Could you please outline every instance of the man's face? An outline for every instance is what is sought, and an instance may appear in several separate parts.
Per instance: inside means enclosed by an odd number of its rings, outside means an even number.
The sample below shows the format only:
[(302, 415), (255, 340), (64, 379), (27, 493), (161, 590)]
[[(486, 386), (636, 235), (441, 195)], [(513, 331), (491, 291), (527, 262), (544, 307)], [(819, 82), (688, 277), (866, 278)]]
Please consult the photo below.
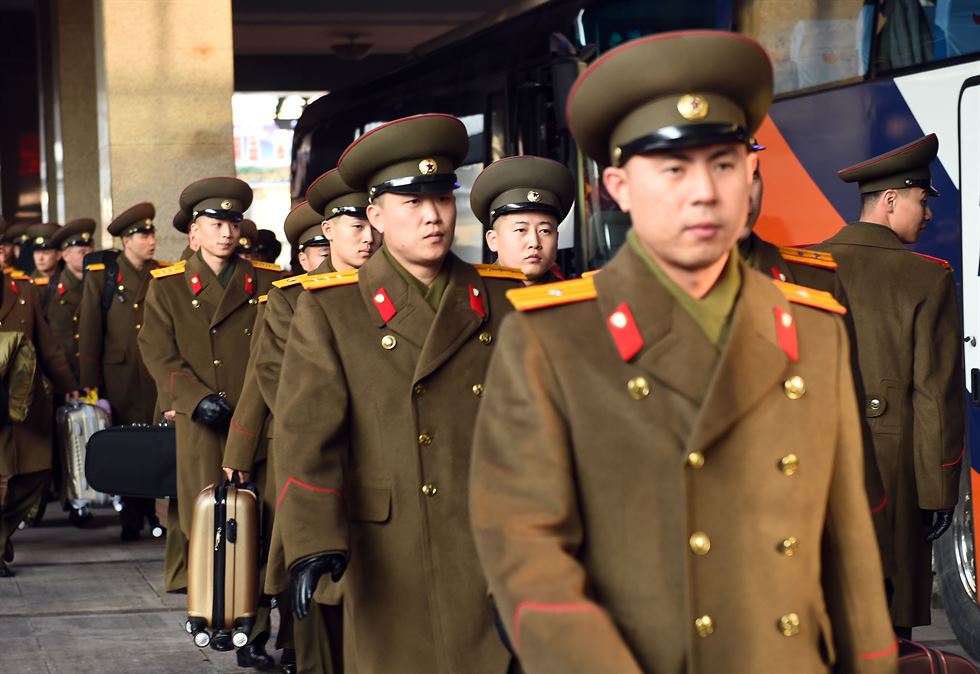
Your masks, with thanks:
[(225, 220), (221, 220), (208, 216), (201, 215), (195, 220), (191, 227), (191, 233), (195, 232), (201, 250), (215, 257), (222, 259), (228, 259), (235, 253), (240, 235), (240, 223)]
[(308, 273), (314, 271), (323, 261), (329, 257), (329, 246), (309, 246), (298, 253), (297, 258), (302, 269)]
[(155, 233), (148, 233), (138, 232), (122, 238), (123, 247), (128, 256), (138, 261), (140, 265), (154, 258), (156, 246), (156, 240)]
[(38, 272), (47, 275), (51, 275), (55, 270), (60, 258), (60, 252), (56, 250), (35, 250), (33, 254), (35, 266)]
[(0, 259), (2, 259), (1, 265), (5, 267), (14, 263), (14, 245), (11, 243), (0, 244)]
[(396, 258), (405, 263), (423, 266), (440, 266), (452, 247), (456, 220), (456, 203), (452, 192), (431, 195), (385, 193), (367, 208), (370, 224), (383, 235), (386, 247)]
[[(896, 195), (892, 204), (893, 208), (890, 219), (892, 228), (904, 243), (912, 244), (916, 242), (932, 217), (932, 213), (928, 203), (928, 194), (922, 187), (912, 187), (895, 191)], [(887, 194), (882, 198), (888, 198)]]
[(728, 143), (702, 147), (680, 149), (634, 156), (622, 167), (605, 168), (603, 178), (607, 190), (623, 211), (630, 214), (635, 232), (643, 248), (663, 267), (690, 272), (710, 267), (728, 254), (745, 225), (748, 212), (750, 186), (758, 158), (742, 144)]
[(747, 223), (745, 229), (740, 233), (739, 240), (743, 240), (747, 238), (753, 230), (761, 213), (761, 208), (764, 189), (763, 180), (761, 174), (761, 167), (757, 166), (753, 174), (753, 180), (750, 188), (749, 197), (749, 209)]
[(380, 233), (372, 227), (367, 219), (346, 215), (341, 215), (324, 221), (321, 226), (324, 236), (330, 241), (329, 250), (332, 265), (339, 271), (359, 268), (370, 258), (380, 245), (382, 237)]
[(77, 277), (81, 276), (83, 272), (83, 262), (86, 255), (92, 252), (93, 248), (91, 245), (73, 245), (63, 250), (61, 256), (65, 263), (65, 267), (74, 275)]
[(543, 277), (556, 261), (558, 241), (557, 229), (558, 223), (554, 216), (543, 212), (522, 211), (503, 215), (496, 219), (491, 230), (486, 233), (487, 245), (491, 251), (497, 253), (499, 263), (504, 266), (521, 269), (530, 282), (536, 281)]

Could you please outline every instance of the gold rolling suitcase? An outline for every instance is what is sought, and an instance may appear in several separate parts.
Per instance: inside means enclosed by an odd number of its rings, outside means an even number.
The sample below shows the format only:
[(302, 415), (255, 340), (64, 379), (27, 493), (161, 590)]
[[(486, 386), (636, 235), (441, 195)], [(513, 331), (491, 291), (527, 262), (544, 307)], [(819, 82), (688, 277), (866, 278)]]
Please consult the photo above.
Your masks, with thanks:
[(232, 645), (239, 647), (246, 645), (256, 618), (259, 587), (259, 514), (257, 488), (251, 483), (226, 482), (207, 486), (199, 495), (194, 505), (188, 554), (188, 619), (185, 626), (197, 646), (204, 647), (210, 644), (215, 634), (231, 632)]

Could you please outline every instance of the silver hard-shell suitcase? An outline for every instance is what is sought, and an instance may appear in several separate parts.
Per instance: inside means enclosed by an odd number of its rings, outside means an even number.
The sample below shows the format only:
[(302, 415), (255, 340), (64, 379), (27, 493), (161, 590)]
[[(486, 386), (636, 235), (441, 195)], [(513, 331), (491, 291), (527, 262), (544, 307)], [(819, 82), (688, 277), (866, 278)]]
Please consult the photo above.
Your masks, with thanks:
[(70, 500), (88, 500), (94, 505), (102, 505), (110, 502), (110, 496), (90, 488), (85, 472), (86, 442), (94, 434), (111, 426), (110, 414), (102, 407), (75, 400), (57, 409), (55, 420), (65, 469), (66, 497)]

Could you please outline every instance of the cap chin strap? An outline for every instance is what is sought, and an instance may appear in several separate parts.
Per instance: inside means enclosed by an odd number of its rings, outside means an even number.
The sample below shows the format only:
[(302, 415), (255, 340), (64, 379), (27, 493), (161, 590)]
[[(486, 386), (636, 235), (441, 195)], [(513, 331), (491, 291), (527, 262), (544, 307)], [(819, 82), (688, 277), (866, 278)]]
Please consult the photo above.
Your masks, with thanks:
[(931, 196), (936, 197), (940, 196), (939, 192), (933, 185), (930, 179), (920, 178), (922, 179), (905, 179), (904, 182), (906, 187), (919, 187), (923, 189)]
[(319, 235), (311, 238), (306, 241), (299, 244), (297, 250), (302, 251), (309, 247), (324, 247), (329, 246), (329, 241), (324, 235)]
[(387, 192), (407, 193), (411, 194), (420, 193), (433, 193), (448, 192), (460, 187), (455, 172), (450, 174), (436, 174), (392, 179), (371, 187), (369, 193), (371, 200)]
[(615, 166), (622, 166), (631, 156), (657, 151), (732, 142), (747, 143), (754, 141), (751, 136), (742, 125), (719, 123), (707, 123), (681, 126), (668, 126), (621, 146), (614, 162)]
[(217, 219), (233, 222), (241, 222), (244, 218), (243, 214), (236, 211), (217, 209), (204, 209), (199, 211), (195, 211), (192, 216), (192, 220), (196, 220), (198, 217), (203, 215)]

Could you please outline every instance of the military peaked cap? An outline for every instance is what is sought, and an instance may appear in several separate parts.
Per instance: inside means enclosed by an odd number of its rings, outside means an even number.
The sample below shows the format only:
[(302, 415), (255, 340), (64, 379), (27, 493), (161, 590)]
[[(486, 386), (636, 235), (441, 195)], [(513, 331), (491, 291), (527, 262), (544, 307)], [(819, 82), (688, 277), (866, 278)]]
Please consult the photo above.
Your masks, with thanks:
[(338, 169), (333, 169), (318, 177), (309, 187), (306, 194), (307, 202), (311, 208), (322, 216), (321, 220), (346, 214), (354, 217), (365, 218), (369, 199), (366, 191), (357, 191), (351, 188), (343, 179)]
[(8, 243), (21, 244), (25, 243), (28, 239), (27, 230), (28, 232), (29, 225), (25, 223), (15, 223), (7, 228), (3, 234), (3, 241)]
[(764, 119), (773, 96), (773, 72), (770, 60), (762, 46), (750, 38), (729, 32), (705, 30), (665, 33), (630, 41), (604, 55), (581, 73), (569, 95), (567, 109), (569, 126), (575, 139), (587, 154), (601, 164), (621, 166), (633, 155), (682, 147), (700, 146), (732, 141), (749, 143)]
[(322, 215), (311, 207), (308, 202), (301, 202), (290, 211), (285, 220), (284, 227), (285, 235), (290, 244), (298, 247), (300, 251), (310, 246), (328, 246), (329, 242), (323, 234), (321, 225), (324, 219)]
[(55, 248), (51, 240), (54, 235), (61, 227), (55, 223), (44, 223), (42, 224), (35, 224), (30, 226), (27, 231), (28, 240), (32, 242), (35, 250), (42, 250)]
[(516, 156), (501, 159), (488, 166), (476, 179), (471, 190), (470, 199), (472, 211), (485, 226), (491, 226), (498, 217), (507, 213), (521, 211), (545, 212), (555, 216), (559, 223), (565, 218), (574, 201), (575, 185), (572, 175), (563, 164), (549, 159), (532, 156)]
[(247, 252), (251, 251), (258, 234), (258, 229), (256, 224), (251, 219), (243, 219), (240, 223), (240, 236), (238, 244), (239, 248)]
[(94, 219), (88, 218), (79, 218), (68, 222), (53, 235), (50, 240), (50, 245), (61, 250), (64, 250), (72, 246), (90, 246), (94, 244), (92, 240), (96, 227), (96, 223)]
[(241, 222), (252, 201), (252, 191), (248, 184), (241, 180), (231, 177), (213, 177), (197, 181), (187, 186), (180, 195), (179, 202), (181, 210), (189, 213), (191, 222), (201, 215), (236, 222)]
[(118, 215), (108, 224), (107, 231), (114, 236), (128, 236), (138, 233), (152, 233), (156, 231), (153, 222), (156, 213), (153, 204), (148, 202), (142, 202), (128, 208)]
[(931, 181), (930, 165), (936, 158), (938, 151), (938, 137), (934, 134), (930, 134), (915, 141), (847, 168), (838, 171), (838, 176), (844, 181), (850, 183), (858, 182), (860, 193), (871, 193), (891, 189), (902, 189), (912, 187), (921, 187), (931, 196), (940, 196)]
[(173, 220), (172, 222), (175, 229), (185, 234), (189, 234), (189, 229), (192, 219), (191, 214), (180, 210), (173, 216)]
[(409, 194), (432, 194), (448, 192), (458, 187), (455, 170), (465, 159), (469, 148), (468, 134), (462, 121), (450, 115), (440, 114), (427, 114), (396, 120), (378, 127), (358, 138), (345, 150), (337, 165), (342, 178), (352, 189), (367, 192), (372, 199), (386, 192)]
[(282, 246), (273, 230), (263, 229), (259, 229), (257, 233), (255, 241), (253, 243), (253, 255), (267, 256), (267, 259), (274, 260), (278, 257), (282, 250)]

